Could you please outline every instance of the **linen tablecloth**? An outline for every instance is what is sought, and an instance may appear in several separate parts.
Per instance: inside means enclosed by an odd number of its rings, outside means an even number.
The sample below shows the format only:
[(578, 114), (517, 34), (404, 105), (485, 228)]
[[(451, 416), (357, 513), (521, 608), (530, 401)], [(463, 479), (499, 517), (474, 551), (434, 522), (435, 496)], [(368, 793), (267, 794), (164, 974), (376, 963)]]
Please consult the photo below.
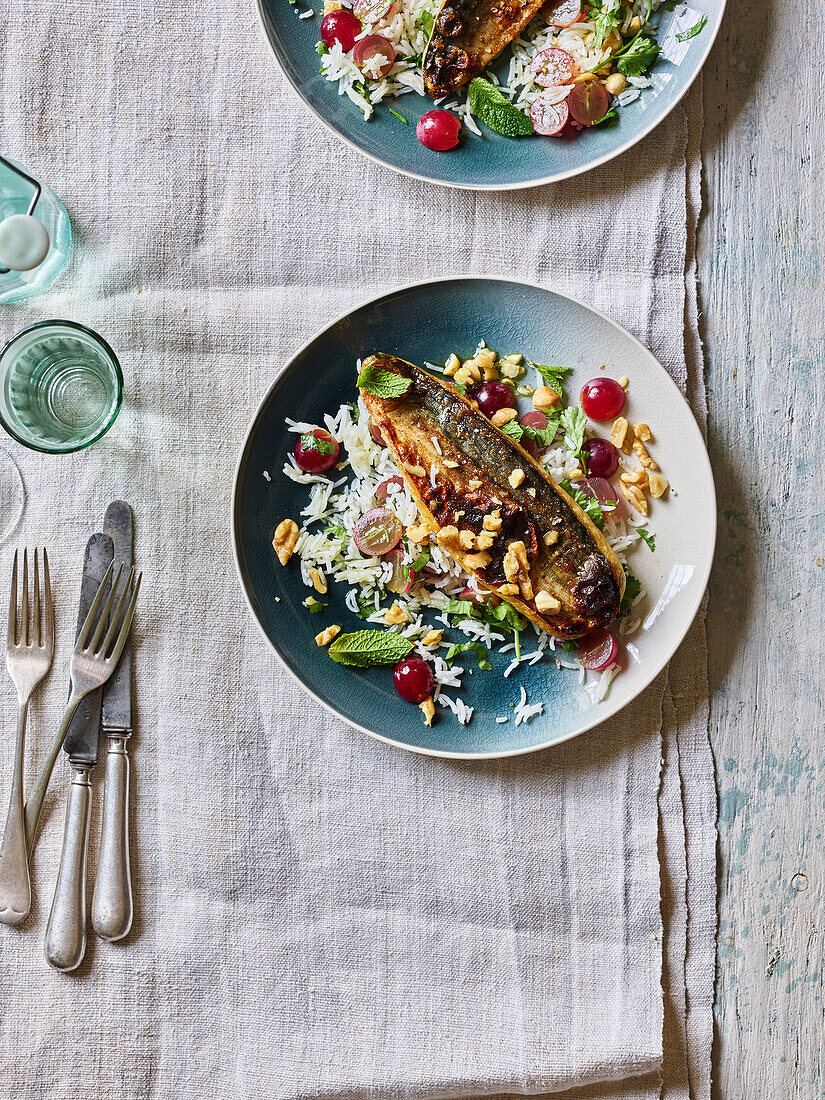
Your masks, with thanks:
[[(714, 798), (707, 733), (705, 632), (700, 618), (666, 674), (610, 725), (538, 756), (475, 765), (420, 758), (367, 739), (318, 708), (275, 663), (245, 609), (230, 559), (229, 499), (236, 452), (255, 406), (292, 352), (320, 326), (373, 293), (416, 278), (467, 272), (528, 278), (581, 296), (626, 325), (657, 355), (704, 416), (692, 253), (698, 206), (700, 99), (695, 93), (634, 152), (564, 185), (511, 194), (471, 194), (435, 188), (397, 176), (351, 153), (304, 111), (269, 56), (250, 1), (98, 0), (9, 0), (0, 11), (1, 148), (50, 182), (71, 210), (78, 240), (72, 263), (50, 294), (0, 314), (4, 336), (43, 316), (67, 316), (102, 331), (122, 358), (128, 398), (107, 439), (85, 453), (58, 459), (27, 452), (8, 441), (25, 477), (30, 502), (13, 544), (48, 544), (53, 564), (60, 640), (54, 674), (32, 713), (26, 760), (31, 777), (50, 739), (63, 696), (82, 547), (110, 499), (124, 496), (136, 508), (136, 555), (146, 574), (137, 627), (133, 805), (136, 922), (127, 942), (91, 945), (80, 971), (67, 977), (47, 969), (42, 943), (61, 842), (68, 769), (56, 769), (34, 862), (35, 910), (20, 929), (2, 928), (0, 1055), (4, 1093), (19, 1098), (271, 1097), (280, 1100), (474, 1096), (575, 1090), (576, 1097), (708, 1096), (713, 952)], [(7, 798), (13, 738), (0, 742), (0, 785)], [(101, 791), (97, 783), (90, 868), (94, 872)], [(13, 729), (11, 686), (1, 695), (5, 730)]]

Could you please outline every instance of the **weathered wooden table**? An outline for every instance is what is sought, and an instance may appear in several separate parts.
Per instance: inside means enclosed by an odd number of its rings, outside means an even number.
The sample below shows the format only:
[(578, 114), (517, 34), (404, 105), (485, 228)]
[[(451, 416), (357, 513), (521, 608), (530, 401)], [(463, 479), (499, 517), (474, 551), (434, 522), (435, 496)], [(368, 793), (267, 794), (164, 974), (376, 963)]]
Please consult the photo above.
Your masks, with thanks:
[(825, 556), (822, 536), (825, 489), (822, 455), (825, 303), (822, 248), (825, 230), (823, 74), (822, 51), (825, 7), (792, 1), (779, 5), (731, 0), (722, 30), (705, 71), (705, 212), (700, 231), (700, 279), (710, 411), (709, 440), (719, 499), (719, 541), (710, 590), (711, 721), (719, 787), (719, 925), (715, 1097), (726, 1100), (821, 1099), (825, 1094), (823, 1043), (825, 763), (822, 714)]

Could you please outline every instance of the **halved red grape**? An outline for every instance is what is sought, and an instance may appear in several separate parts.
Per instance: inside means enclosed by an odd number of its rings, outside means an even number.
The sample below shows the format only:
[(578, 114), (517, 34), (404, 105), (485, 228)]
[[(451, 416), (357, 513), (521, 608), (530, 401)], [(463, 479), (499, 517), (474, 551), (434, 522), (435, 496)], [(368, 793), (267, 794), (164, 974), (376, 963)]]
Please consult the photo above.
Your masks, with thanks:
[(345, 9), (341, 9), (328, 13), (323, 19), (321, 25), (321, 38), (325, 45), (331, 48), (334, 44), (339, 44), (345, 52), (351, 50), (355, 44), (357, 36), (362, 30), (362, 23), (352, 12)]
[(401, 547), (396, 547), (386, 554), (386, 559), (392, 563), (393, 573), (386, 586), (390, 591), (396, 594), (404, 594), (411, 589), (415, 575), (403, 566), (404, 552)]
[(353, 11), (363, 23), (374, 23), (388, 16), (391, 8), (397, 6), (390, 0), (354, 0), (353, 5)]
[(575, 85), (568, 97), (567, 101), (570, 113), (574, 120), (585, 126), (591, 126), (602, 119), (608, 111), (609, 99), (607, 91), (599, 81), (594, 80)]
[(451, 112), (443, 110), (432, 110), (422, 115), (416, 126), (416, 135), (421, 143), (427, 148), (437, 151), (447, 151), (458, 145), (461, 128), (461, 123), (458, 117)]
[(377, 487), (375, 493), (376, 498), (381, 505), (385, 505), (389, 496), (394, 495), (404, 487), (404, 480), (399, 475), (383, 480)]
[(569, 118), (569, 111), (566, 101), (553, 104), (547, 102), (539, 95), (531, 105), (529, 112), (534, 129), (537, 134), (545, 136), (555, 136), (563, 129)]
[(375, 443), (382, 447), (386, 447), (386, 443), (379, 427), (371, 422), (369, 423), (369, 432), (371, 437)]
[(354, 64), (370, 79), (379, 79), (387, 75), (395, 62), (396, 54), (395, 47), (384, 37), (380, 35), (367, 35), (356, 43), (352, 56)]
[(301, 434), (294, 448), (294, 455), (297, 466), (303, 471), (315, 474), (325, 473), (334, 466), (338, 460), (340, 448), (336, 440), (326, 431), (322, 429), (316, 429), (311, 432)]
[(492, 593), (480, 592), (470, 587), (466, 587), (459, 593), (459, 599), (470, 602), (476, 605), (483, 604), (490, 607), (496, 607), (501, 601), (500, 597)]
[(398, 544), (402, 535), (402, 525), (393, 512), (386, 508), (376, 508), (368, 511), (358, 520), (353, 529), (353, 538), (359, 550), (364, 554), (376, 557), (386, 554)]
[(598, 423), (613, 419), (621, 414), (625, 403), (625, 392), (614, 379), (607, 377), (596, 377), (585, 383), (580, 393), (580, 399), (582, 407), (587, 416)]
[(578, 74), (578, 65), (574, 57), (567, 51), (559, 47), (551, 46), (540, 51), (533, 60), (531, 67), (531, 73), (536, 84), (545, 88), (553, 87), (567, 84)]
[(542, 8), (542, 13), (549, 25), (561, 28), (569, 27), (583, 18), (583, 12), (580, 0), (549, 0)]
[(618, 654), (618, 644), (615, 638), (608, 630), (602, 628), (594, 631), (581, 640), (578, 645), (578, 651), (580, 662), (584, 668), (594, 671), (603, 671), (615, 662)]
[(595, 477), (607, 479), (613, 476), (618, 468), (618, 453), (612, 442), (597, 437), (584, 442), (583, 449), (586, 454), (586, 473)]
[(407, 657), (396, 665), (393, 672), (393, 682), (396, 690), (401, 697), (410, 703), (419, 704), (432, 694), (435, 681), (431, 666), (420, 657)]
[(520, 423), (525, 426), (530, 428), (542, 430), (547, 428), (549, 422), (546, 414), (538, 410), (534, 410), (527, 413), (522, 417)]
[(515, 400), (512, 390), (501, 382), (489, 381), (481, 384), (470, 391), (470, 395), (477, 403), (481, 412), (488, 417), (492, 417), (496, 412), (506, 408), (515, 408)]

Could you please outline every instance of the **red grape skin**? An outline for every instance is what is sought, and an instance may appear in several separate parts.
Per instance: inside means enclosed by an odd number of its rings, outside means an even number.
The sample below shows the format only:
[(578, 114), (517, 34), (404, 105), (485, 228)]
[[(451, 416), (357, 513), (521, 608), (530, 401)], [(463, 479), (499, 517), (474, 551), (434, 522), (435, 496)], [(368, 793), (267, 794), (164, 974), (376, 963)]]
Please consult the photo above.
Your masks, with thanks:
[[(377, 486), (375, 494), (376, 498), (381, 505), (385, 505), (389, 496), (395, 494), (394, 487), (398, 486), (398, 490), (402, 490), (404, 486), (403, 478), (399, 476), (395, 476), (386, 479)], [(391, 495), (390, 491), (393, 490)]]
[(618, 453), (614, 445), (609, 441), (597, 437), (586, 441), (583, 448), (587, 455), (586, 460), (586, 473), (590, 476), (608, 479), (614, 475), (618, 468)]
[(454, 148), (458, 145), (461, 126), (459, 118), (451, 112), (443, 110), (432, 110), (422, 115), (416, 126), (416, 134), (420, 142), (427, 148), (437, 151), (446, 151)]
[(353, 51), (353, 62), (362, 72), (370, 61), (377, 57), (383, 59), (378, 66), (374, 68), (370, 67), (370, 71), (367, 75), (373, 78), (381, 78), (387, 75), (395, 62), (396, 52), (394, 45), (386, 38), (380, 35), (369, 35), (357, 42)]
[(625, 401), (625, 392), (615, 380), (608, 377), (596, 377), (587, 382), (582, 388), (580, 395), (581, 405), (586, 415), (591, 419), (598, 422), (602, 422), (613, 419), (620, 415), (624, 407)]
[(515, 408), (515, 398), (510, 388), (500, 382), (490, 381), (481, 384), (470, 391), (470, 395), (477, 403), (480, 411), (489, 418), (502, 409), (509, 408)]
[(330, 48), (336, 43), (340, 44), (344, 51), (349, 51), (354, 47), (357, 35), (361, 33), (362, 27), (361, 21), (351, 12), (345, 9), (341, 9), (329, 13), (324, 17), (321, 26), (321, 38), (325, 45)]
[(297, 466), (303, 471), (315, 474), (325, 473), (333, 467), (338, 460), (341, 448), (326, 430), (316, 429), (311, 432), (305, 433), (306, 436), (313, 436), (326, 448), (333, 448), (325, 454), (320, 450), (305, 446), (303, 436), (299, 437), (294, 449), (294, 455)]
[(580, 661), (584, 668), (595, 671), (602, 671), (614, 663), (618, 654), (618, 643), (611, 633), (602, 627), (588, 635), (579, 642), (578, 649)]
[(567, 101), (570, 114), (574, 120), (585, 126), (590, 126), (604, 118), (608, 110), (609, 104), (609, 96), (603, 85), (596, 80), (574, 86), (569, 95)]
[(434, 676), (431, 666), (420, 657), (408, 657), (399, 662), (395, 667), (393, 673), (393, 680), (396, 690), (400, 696), (408, 702), (418, 705), (431, 695), (434, 687)]
[(402, 537), (402, 525), (393, 512), (385, 508), (376, 508), (368, 511), (357, 521), (353, 529), (353, 538), (359, 550), (364, 554), (375, 557), (383, 556), (395, 547)]

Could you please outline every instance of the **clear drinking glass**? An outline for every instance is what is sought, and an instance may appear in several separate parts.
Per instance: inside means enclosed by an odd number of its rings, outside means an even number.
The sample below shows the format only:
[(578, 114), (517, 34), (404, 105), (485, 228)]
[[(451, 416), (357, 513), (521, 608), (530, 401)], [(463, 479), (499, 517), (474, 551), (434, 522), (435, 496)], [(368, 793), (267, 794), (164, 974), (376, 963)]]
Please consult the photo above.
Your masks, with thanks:
[(48, 186), (35, 178), (17, 161), (0, 154), (0, 222), (7, 218), (13, 220), (27, 214), (42, 224), (48, 235), (48, 249), (43, 260), (31, 269), (22, 271), (10, 270), (0, 262), (0, 304), (18, 302), (40, 293), (51, 285), (66, 266), (72, 248), (72, 234), (69, 216), (63, 204)]
[(82, 449), (100, 438), (112, 425), (122, 404), (123, 378), (118, 361), (111, 347), (95, 332), (77, 323), (63, 320), (42, 321), (21, 331), (8, 342), (0, 354), (0, 421), (7, 432), (25, 446), (46, 453), (66, 453)]

